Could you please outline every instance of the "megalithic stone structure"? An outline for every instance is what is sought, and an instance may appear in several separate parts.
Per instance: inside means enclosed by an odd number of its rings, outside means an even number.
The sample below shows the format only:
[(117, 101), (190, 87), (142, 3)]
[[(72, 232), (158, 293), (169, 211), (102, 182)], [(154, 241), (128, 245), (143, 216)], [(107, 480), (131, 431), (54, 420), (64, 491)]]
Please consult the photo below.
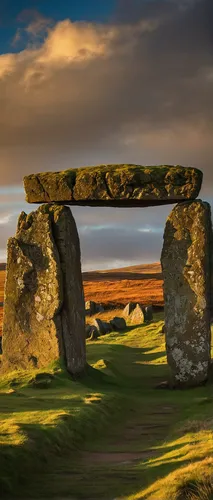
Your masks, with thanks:
[(210, 365), (210, 351), (211, 341), (210, 318), (211, 296), (211, 234), (212, 228), (210, 207), (208, 203), (198, 200), (191, 202), (185, 202), (175, 206), (167, 220), (164, 236), (164, 242), (161, 259), (162, 265), (164, 285), (165, 315), (167, 359), (172, 372), (172, 381), (175, 386), (194, 386), (204, 382), (207, 378)]
[(80, 251), (79, 239), (75, 223), (69, 208), (62, 205), (130, 207), (141, 207), (177, 203), (166, 224), (162, 261), (164, 283), (167, 356), (172, 373), (173, 385), (180, 386), (198, 385), (206, 380), (210, 363), (210, 273), (213, 281), (213, 261), (211, 265), (210, 250), (212, 236), (210, 208), (208, 204), (196, 199), (200, 190), (203, 176), (200, 170), (178, 165), (144, 166), (138, 165), (115, 164), (70, 169), (62, 172), (47, 172), (29, 175), (23, 179), (28, 203), (46, 203), (28, 216), (24, 213), (20, 215), (16, 236), (9, 240), (3, 328), (3, 366), (10, 369), (34, 367), (40, 368), (62, 356), (68, 369), (73, 375), (81, 373), (86, 365), (85, 342), (85, 311), (81, 272)]
[(22, 212), (19, 218), (16, 236), (8, 240), (8, 253), (3, 326), (3, 368), (15, 369), (40, 368), (46, 366), (51, 362), (61, 358), (65, 360), (68, 371), (74, 375), (81, 373), (84, 369), (86, 361), (85, 348), (85, 323), (84, 300), (81, 273), (79, 240), (75, 222), (69, 208), (55, 205), (44, 205), (28, 215)]
[(155, 166), (148, 166), (121, 164), (114, 165), (105, 165), (86, 167), (71, 169), (59, 172), (45, 172), (29, 175), (24, 178), (24, 185), (26, 193), (26, 200), (30, 203), (61, 203), (69, 205), (103, 206), (126, 207), (142, 207), (166, 204), (180, 202), (186, 200), (195, 199), (198, 195), (201, 187), (203, 175), (201, 171), (197, 169), (178, 165), (174, 166), (167, 165)]

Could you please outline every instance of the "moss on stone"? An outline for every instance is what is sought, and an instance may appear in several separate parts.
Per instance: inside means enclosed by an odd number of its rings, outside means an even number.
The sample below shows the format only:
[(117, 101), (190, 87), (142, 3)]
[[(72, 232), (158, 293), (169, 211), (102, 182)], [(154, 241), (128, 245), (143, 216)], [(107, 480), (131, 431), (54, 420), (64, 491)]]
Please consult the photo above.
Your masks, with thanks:
[(138, 206), (153, 205), (161, 203), (172, 203), (179, 200), (189, 200), (194, 199), (198, 196), (202, 182), (202, 172), (196, 169), (188, 167), (164, 165), (150, 166), (143, 166), (131, 164), (113, 164), (111, 165), (102, 165), (72, 169), (59, 172), (49, 172), (29, 175), (24, 178), (24, 183), (26, 194), (26, 200), (30, 203), (50, 203), (52, 202), (81, 205), (120, 206)]

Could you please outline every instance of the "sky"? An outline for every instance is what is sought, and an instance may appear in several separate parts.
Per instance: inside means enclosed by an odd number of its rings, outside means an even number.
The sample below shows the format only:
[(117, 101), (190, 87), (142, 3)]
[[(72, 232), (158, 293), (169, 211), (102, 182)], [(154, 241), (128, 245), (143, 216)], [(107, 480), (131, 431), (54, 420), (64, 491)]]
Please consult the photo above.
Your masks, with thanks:
[[(175, 164), (200, 168), (205, 173), (200, 198), (213, 204), (213, 0), (85, 0), (72, 1), (42, 0), (1, 0), (0, 5), (0, 233), (0, 261), (6, 261), (6, 240), (15, 234), (18, 215), (23, 210), (28, 213), (36, 208), (25, 203), (22, 180), (25, 174), (105, 163), (132, 163), (144, 165)], [(71, 207), (76, 220), (80, 238), (83, 270), (112, 268), (139, 263), (159, 261), (165, 221), (173, 206), (130, 209)]]

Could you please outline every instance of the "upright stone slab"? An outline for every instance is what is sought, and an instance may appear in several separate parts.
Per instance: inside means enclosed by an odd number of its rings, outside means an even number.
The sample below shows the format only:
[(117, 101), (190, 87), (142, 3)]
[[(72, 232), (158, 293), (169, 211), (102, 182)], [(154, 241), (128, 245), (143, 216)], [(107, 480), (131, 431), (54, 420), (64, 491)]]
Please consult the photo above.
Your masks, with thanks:
[(85, 329), (85, 307), (81, 267), (79, 238), (75, 221), (69, 208), (64, 206), (52, 205), (44, 206), (40, 208), (43, 212), (48, 211), (52, 217), (53, 235), (59, 254), (63, 285), (63, 303), (60, 314), (62, 323), (62, 331), (63, 341), (65, 348), (65, 359), (68, 371), (74, 374), (80, 373), (84, 370), (86, 362)]
[(24, 212), (20, 215), (15, 238), (10, 238), (8, 242), (8, 252), (3, 327), (3, 368), (8, 369), (26, 369), (31, 367), (40, 368), (45, 366), (61, 357), (65, 360), (68, 370), (73, 374), (81, 373), (85, 366), (85, 338), (84, 303), (80, 264), (80, 252), (78, 236), (74, 220), (68, 207), (44, 205), (27, 216)]
[(137, 303), (136, 306), (133, 311), (131, 315), (131, 323), (134, 324), (140, 324), (144, 323), (145, 319), (144, 315), (144, 311), (141, 305)]
[(164, 242), (161, 259), (164, 283), (165, 319), (167, 358), (172, 374), (172, 378), (174, 386), (195, 386), (207, 380), (210, 363), (210, 278), (211, 268), (210, 264), (211, 230), (211, 213), (209, 204), (196, 199), (196, 201), (178, 204), (173, 210), (167, 221), (164, 236)]

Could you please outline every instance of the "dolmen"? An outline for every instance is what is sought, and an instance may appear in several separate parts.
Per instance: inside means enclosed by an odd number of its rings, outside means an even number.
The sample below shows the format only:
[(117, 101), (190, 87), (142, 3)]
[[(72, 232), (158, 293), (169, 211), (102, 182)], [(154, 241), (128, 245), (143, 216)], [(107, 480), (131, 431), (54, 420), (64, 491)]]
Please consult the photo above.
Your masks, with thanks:
[(210, 336), (211, 246), (212, 230), (210, 205), (197, 198), (202, 184), (202, 172), (194, 168), (179, 166), (147, 166), (119, 164), (120, 165), (102, 165), (93, 167), (73, 168), (59, 172), (45, 172), (25, 176), (24, 181), (27, 202), (41, 204), (38, 209), (28, 215), (21, 213), (18, 222), (16, 236), (8, 240), (7, 267), (3, 327), (3, 369), (7, 370), (35, 368), (40, 368), (61, 358), (70, 373), (74, 375), (83, 373), (86, 363), (85, 340), (85, 306), (82, 281), (80, 247), (76, 225), (69, 206), (76, 205), (98, 207), (108, 206), (115, 207), (145, 207), (166, 204), (176, 204), (166, 223), (163, 249), (161, 259), (164, 283), (165, 319), (167, 357), (171, 372), (171, 383), (177, 387), (187, 387), (201, 384), (207, 380), (210, 366)]

